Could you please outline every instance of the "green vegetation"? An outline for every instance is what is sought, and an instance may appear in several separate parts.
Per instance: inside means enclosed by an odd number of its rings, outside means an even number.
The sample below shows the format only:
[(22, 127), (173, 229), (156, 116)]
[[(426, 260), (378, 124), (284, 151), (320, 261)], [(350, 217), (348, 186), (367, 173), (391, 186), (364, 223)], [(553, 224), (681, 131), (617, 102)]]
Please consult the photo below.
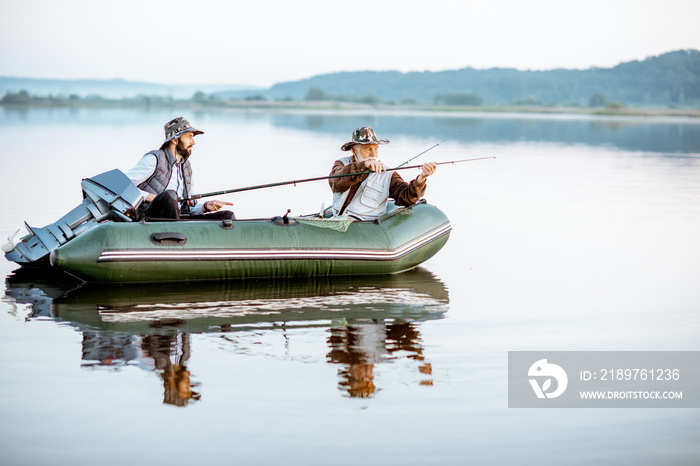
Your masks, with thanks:
[(201, 104), (211, 104), (217, 101), (215, 97), (202, 95), (202, 93), (197, 93), (192, 99), (185, 101), (172, 99), (168, 97), (154, 96), (141, 96), (133, 98), (123, 99), (107, 99), (97, 95), (93, 95), (82, 98), (76, 94), (72, 94), (67, 97), (59, 97), (50, 95), (45, 97), (29, 95), (27, 91), (23, 90), (17, 93), (7, 92), (0, 100), (0, 105), (7, 106), (58, 107), (170, 107), (178, 106), (184, 102), (189, 102)]
[(479, 95), (463, 93), (458, 93), (454, 94), (449, 94), (439, 95), (434, 98), (434, 104), (443, 104), (453, 106), (480, 106), (483, 102), (483, 98)]
[[(26, 90), (5, 93), (0, 102), (4, 106), (47, 106), (156, 107), (329, 108), (336, 109), (355, 108), (410, 109), (453, 111), (495, 111), (636, 114), (679, 114), (697, 116), (700, 112), (700, 51), (683, 50), (618, 65), (608, 69), (529, 71), (506, 69), (477, 70), (470, 68), (438, 72), (345, 72), (322, 75), (299, 81), (277, 84), (268, 89), (238, 90), (204, 92), (205, 88), (179, 98), (163, 95), (169, 88), (161, 89), (161, 95), (141, 95), (127, 98), (108, 98), (95, 94), (82, 97), (75, 93), (65, 96), (48, 95), (43, 97), (32, 94)], [(112, 86), (128, 86), (128, 82), (108, 82)], [(55, 86), (51, 80), (36, 85)], [(94, 81), (90, 81), (90, 89), (99, 89)], [(0, 86), (6, 80), (17, 78), (0, 78)]]
[(498, 68), (485, 70), (469, 68), (448, 71), (399, 73), (395, 71), (377, 72), (369, 71), (332, 73), (298, 81), (276, 84), (264, 93), (270, 99), (285, 97), (318, 101), (331, 99), (353, 101), (344, 96), (374, 96), (378, 102), (398, 102), (411, 99), (420, 104), (469, 105), (587, 106), (594, 102), (593, 107), (607, 106), (610, 101), (623, 106), (700, 108), (700, 52), (696, 50), (682, 50), (638, 61), (626, 62), (609, 69), (595, 68), (583, 70), (522, 71)]
[(606, 115), (655, 116), (659, 115), (700, 117), (700, 109), (689, 109), (667, 108), (645, 109), (625, 106), (619, 103), (604, 100), (602, 105), (591, 106), (567, 105), (563, 106), (545, 105), (527, 100), (510, 105), (490, 105), (472, 104), (461, 105), (462, 97), (452, 101), (449, 97), (442, 97), (435, 104), (421, 104), (410, 98), (403, 99), (399, 104), (390, 101), (381, 103), (372, 95), (350, 100), (299, 101), (289, 98), (270, 100), (259, 94), (237, 99), (222, 100), (213, 95), (208, 95), (198, 92), (189, 99), (175, 99), (157, 96), (143, 96), (127, 99), (107, 99), (97, 96), (82, 98), (74, 94), (66, 98), (30, 96), (25, 90), (18, 93), (8, 93), (0, 99), (0, 106), (15, 108), (46, 107), (57, 108), (63, 107), (72, 108), (160, 108), (201, 110), (208, 109), (321, 109), (344, 110), (403, 110), (434, 111), (548, 113)]

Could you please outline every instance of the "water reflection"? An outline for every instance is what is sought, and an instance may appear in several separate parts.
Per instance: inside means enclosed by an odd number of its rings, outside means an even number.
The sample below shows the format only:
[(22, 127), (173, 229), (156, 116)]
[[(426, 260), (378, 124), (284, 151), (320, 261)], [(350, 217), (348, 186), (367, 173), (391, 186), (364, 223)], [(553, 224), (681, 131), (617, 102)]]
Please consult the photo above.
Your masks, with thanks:
[[(398, 357), (400, 352), (408, 353), (404, 357), (419, 361), (418, 371), (428, 376), (432, 375), (432, 365), (425, 362), (419, 328), (416, 323), (398, 320), (388, 322), (377, 320), (355, 320), (344, 325), (331, 328), (328, 343), (331, 349), (327, 356), (328, 362), (342, 365), (338, 370), (339, 382), (339, 389), (350, 397), (368, 398), (372, 396), (377, 388), (374, 382), (374, 365), (386, 362)], [(432, 385), (432, 380), (427, 378), (420, 381), (420, 385)]]
[(144, 370), (156, 372), (163, 381), (164, 389), (163, 403), (178, 406), (187, 406), (189, 402), (199, 400), (202, 396), (195, 390), (199, 383), (191, 380), (191, 374), (187, 366), (190, 356), (191, 339), (190, 334), (184, 333), (139, 335), (95, 330), (88, 328), (82, 328), (82, 360), (81, 367), (87, 369), (110, 368), (116, 370), (126, 365), (134, 364)]
[[(377, 364), (389, 364), (400, 359), (414, 361), (422, 378), (420, 384), (431, 385), (431, 365), (426, 363), (419, 324), (429, 319), (441, 319), (448, 308), (448, 293), (443, 283), (427, 270), (419, 268), (399, 275), (372, 277), (324, 278), (285, 280), (257, 280), (234, 282), (113, 286), (95, 286), (79, 283), (64, 275), (41, 275), (20, 269), (7, 278), (5, 295), (12, 313), (28, 320), (43, 317), (69, 324), (83, 335), (81, 367), (87, 370), (119, 370), (129, 365), (159, 374), (164, 386), (163, 403), (184, 406), (203, 397), (189, 367), (193, 334), (209, 334), (219, 339), (221, 350), (238, 354), (259, 355), (264, 340), (281, 331), (288, 343), (290, 328), (295, 332), (305, 329), (326, 329), (327, 354), (309, 356), (313, 360), (325, 360), (331, 364), (338, 364), (338, 388), (344, 395), (352, 397), (370, 397), (376, 392), (374, 372)], [(264, 356), (274, 356), (275, 350), (264, 351)], [(303, 359), (309, 355), (295, 355), (295, 359)]]
[[(401, 136), (421, 137), (431, 141), (438, 141), (459, 130), (463, 133), (452, 143), (463, 144), (483, 143), (494, 144), (532, 142), (613, 147), (629, 151), (657, 153), (696, 154), (700, 151), (700, 122), (695, 118), (663, 117), (656, 118), (515, 113), (405, 112), (377, 111), (276, 111), (272, 112), (220, 111), (194, 112), (194, 117), (203, 127), (210, 123), (225, 123), (235, 128), (266, 123), (278, 128), (333, 135), (338, 140), (345, 140), (349, 131), (358, 126), (369, 125), (394, 138)], [(141, 126), (157, 124), (171, 115), (171, 110), (113, 109), (106, 111), (86, 108), (76, 109), (24, 109), (0, 108), (0, 123), (4, 128), (25, 124), (25, 119), (44, 125), (76, 125), (80, 126), (107, 125), (111, 128), (123, 126), (125, 121)]]
[(181, 333), (172, 335), (145, 335), (140, 345), (146, 357), (150, 357), (155, 362), (155, 370), (160, 374), (164, 384), (164, 403), (179, 406), (186, 406), (190, 400), (198, 400), (202, 397), (195, 389), (198, 383), (190, 381), (190, 372), (186, 365), (190, 357), (190, 335)]
[(400, 135), (419, 135), (428, 139), (440, 140), (458, 130), (463, 133), (452, 142), (462, 144), (484, 143), (493, 144), (532, 142), (613, 147), (620, 149), (644, 152), (671, 153), (697, 153), (700, 149), (700, 125), (697, 120), (676, 118), (597, 117), (593, 116), (508, 114), (412, 113), (386, 113), (360, 114), (348, 112), (318, 115), (281, 113), (260, 116), (269, 119), (277, 127), (337, 135), (338, 140), (343, 139), (350, 128), (368, 124), (381, 129), (381, 133), (396, 138)]

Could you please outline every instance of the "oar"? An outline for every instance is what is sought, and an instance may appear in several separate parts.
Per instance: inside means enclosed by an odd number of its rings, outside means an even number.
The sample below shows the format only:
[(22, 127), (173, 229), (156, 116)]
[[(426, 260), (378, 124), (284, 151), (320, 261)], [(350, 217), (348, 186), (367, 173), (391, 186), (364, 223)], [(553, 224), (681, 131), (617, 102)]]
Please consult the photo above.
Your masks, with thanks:
[[(192, 200), (215, 196), (259, 189), (288, 185), (295, 185), (301, 183), (324, 180), (343, 177), (361, 175), (373, 173), (372, 171), (360, 172), (326, 176), (309, 178), (297, 180), (292, 180), (253, 186), (239, 188), (194, 195), (181, 200)], [(487, 159), (495, 159), (494, 156), (476, 158), (442, 162), (437, 163), (436, 165), (442, 165), (459, 163)], [(402, 170), (422, 167), (422, 165), (414, 165), (412, 166), (402, 166), (387, 169), (386, 171)]]

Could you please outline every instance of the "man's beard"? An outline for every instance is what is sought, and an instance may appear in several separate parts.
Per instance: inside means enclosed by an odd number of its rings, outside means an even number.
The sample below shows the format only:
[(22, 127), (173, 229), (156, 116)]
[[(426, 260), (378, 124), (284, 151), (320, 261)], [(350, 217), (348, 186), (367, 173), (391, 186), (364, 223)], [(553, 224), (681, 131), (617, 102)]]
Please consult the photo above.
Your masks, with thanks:
[(179, 155), (180, 155), (184, 158), (190, 157), (191, 153), (191, 146), (187, 147), (182, 141), (178, 141), (176, 149)]

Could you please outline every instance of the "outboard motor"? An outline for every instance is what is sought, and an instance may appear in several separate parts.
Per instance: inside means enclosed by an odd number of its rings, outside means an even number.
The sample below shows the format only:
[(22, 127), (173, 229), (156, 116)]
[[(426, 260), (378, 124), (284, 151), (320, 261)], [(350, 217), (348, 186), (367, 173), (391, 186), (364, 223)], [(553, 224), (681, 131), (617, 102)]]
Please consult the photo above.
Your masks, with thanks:
[(131, 221), (136, 217), (136, 211), (142, 200), (140, 191), (121, 170), (113, 170), (82, 181), (83, 202), (66, 215), (54, 223), (41, 228), (30, 227), (25, 221), (25, 225), (30, 234), (14, 245), (14, 234), (2, 248), (6, 258), (21, 265), (47, 265), (50, 252), (106, 220)]

